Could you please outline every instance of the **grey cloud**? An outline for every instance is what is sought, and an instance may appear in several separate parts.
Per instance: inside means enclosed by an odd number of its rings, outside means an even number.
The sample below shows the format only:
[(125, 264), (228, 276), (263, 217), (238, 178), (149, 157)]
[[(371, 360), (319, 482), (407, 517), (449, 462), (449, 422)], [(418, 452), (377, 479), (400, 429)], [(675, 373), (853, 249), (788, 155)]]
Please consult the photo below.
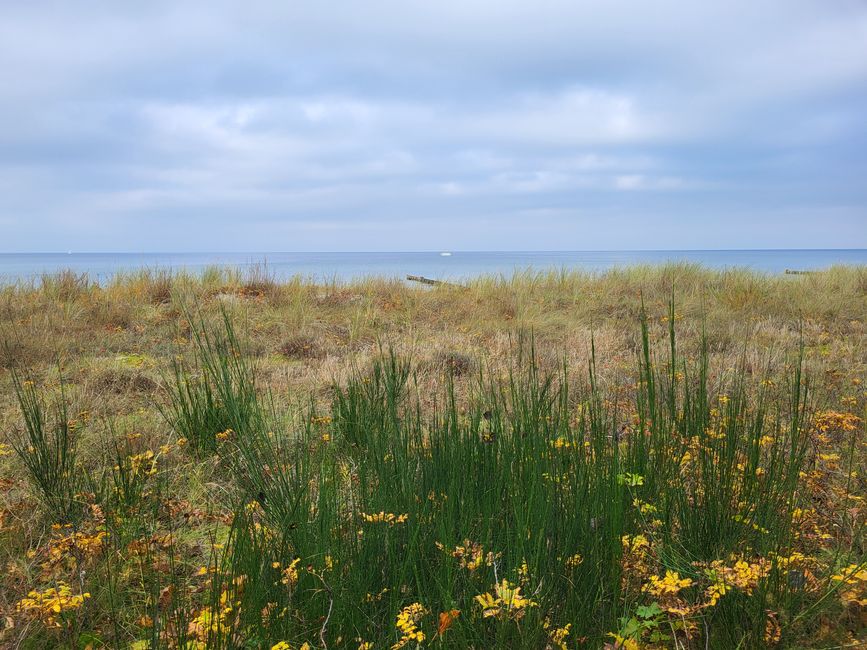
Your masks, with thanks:
[(372, 2), (357, 5), (260, 2), (31, 3), (3, 6), (0, 33), (0, 223), (5, 231), (0, 249), (337, 249), (500, 248), (646, 247), (867, 246), (867, 131), (862, 108), (867, 100), (867, 7), (862, 3), (794, 0), (762, 3), (609, 2), (475, 3)]

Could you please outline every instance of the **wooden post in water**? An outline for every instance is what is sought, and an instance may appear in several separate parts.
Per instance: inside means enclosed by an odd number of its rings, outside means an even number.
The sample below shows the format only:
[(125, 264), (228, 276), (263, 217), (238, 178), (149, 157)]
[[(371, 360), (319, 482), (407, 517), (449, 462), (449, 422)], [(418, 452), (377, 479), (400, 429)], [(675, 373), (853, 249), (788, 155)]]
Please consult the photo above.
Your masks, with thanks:
[(429, 285), (438, 286), (445, 286), (457, 288), (468, 288), (463, 285), (428, 278), (421, 276), (411, 275), (407, 275), (406, 278), (409, 281), (417, 282)]

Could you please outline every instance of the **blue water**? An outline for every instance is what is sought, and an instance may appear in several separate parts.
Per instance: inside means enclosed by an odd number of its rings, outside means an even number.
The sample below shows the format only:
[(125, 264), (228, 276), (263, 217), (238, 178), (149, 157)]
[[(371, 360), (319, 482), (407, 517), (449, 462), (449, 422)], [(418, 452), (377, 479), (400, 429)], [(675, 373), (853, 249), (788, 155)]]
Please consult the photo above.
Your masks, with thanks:
[(511, 274), (517, 270), (576, 269), (588, 271), (600, 271), (636, 264), (659, 264), (672, 261), (697, 263), (716, 269), (740, 267), (771, 273), (783, 273), (786, 269), (815, 270), (838, 264), (867, 265), (867, 249), (833, 250), (723, 250), (701, 251), (585, 251), (561, 252), (454, 252), (448, 257), (437, 252), (345, 253), (46, 253), (0, 254), (0, 283), (34, 279), (45, 273), (51, 273), (67, 269), (77, 272), (86, 272), (94, 280), (104, 282), (117, 272), (148, 268), (196, 273), (209, 266), (220, 265), (244, 268), (264, 264), (272, 275), (283, 278), (299, 275), (318, 280), (348, 280), (365, 276), (402, 277), (410, 274), (439, 279), (460, 279), (485, 274)]

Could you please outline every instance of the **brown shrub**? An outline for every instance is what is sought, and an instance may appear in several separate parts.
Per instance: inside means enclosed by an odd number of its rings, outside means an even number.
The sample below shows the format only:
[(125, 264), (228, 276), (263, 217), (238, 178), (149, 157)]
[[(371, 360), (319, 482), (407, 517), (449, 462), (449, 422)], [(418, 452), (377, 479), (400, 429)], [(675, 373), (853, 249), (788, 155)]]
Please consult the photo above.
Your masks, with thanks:
[(158, 276), (152, 279), (149, 286), (149, 298), (153, 304), (169, 304), (172, 300), (172, 293), (173, 281), (171, 276), (167, 273)]
[(447, 351), (440, 351), (435, 354), (431, 362), (431, 365), (444, 371), (450, 373), (456, 377), (471, 373), (477, 369), (477, 361), (472, 357), (464, 353), (449, 350)]
[(145, 374), (131, 369), (111, 368), (105, 368), (93, 379), (92, 386), (97, 392), (102, 393), (110, 392), (116, 394), (149, 394), (154, 392), (158, 386), (156, 382)]
[(320, 358), (323, 353), (316, 340), (309, 336), (299, 335), (291, 338), (283, 342), (279, 348), (279, 353), (285, 357), (291, 359), (303, 359)]
[(112, 298), (106, 295), (102, 295), (90, 304), (89, 309), (90, 313), (89, 317), (89, 321), (110, 329), (128, 329), (135, 321), (135, 316), (133, 304)]
[(0, 340), (0, 368), (12, 369), (32, 366), (38, 361), (42, 360), (39, 346), (22, 341), (18, 339)]

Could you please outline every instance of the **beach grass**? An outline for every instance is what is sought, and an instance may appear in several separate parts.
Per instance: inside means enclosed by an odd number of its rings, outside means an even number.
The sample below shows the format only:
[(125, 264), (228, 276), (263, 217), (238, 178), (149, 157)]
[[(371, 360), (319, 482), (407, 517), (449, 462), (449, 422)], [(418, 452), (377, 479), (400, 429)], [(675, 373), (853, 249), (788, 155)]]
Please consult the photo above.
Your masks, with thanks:
[(0, 644), (14, 647), (253, 648), (677, 648), (836, 647), (867, 642), (867, 571), (864, 536), (867, 452), (867, 267), (839, 267), (807, 275), (781, 276), (678, 264), (590, 274), (559, 272), (476, 278), (461, 286), (412, 286), (390, 278), (320, 284), (301, 278), (279, 281), (262, 268), (244, 272), (215, 268), (196, 276), (142, 270), (99, 286), (85, 276), (66, 273), (0, 288), (0, 546), (7, 571), (0, 579)]

